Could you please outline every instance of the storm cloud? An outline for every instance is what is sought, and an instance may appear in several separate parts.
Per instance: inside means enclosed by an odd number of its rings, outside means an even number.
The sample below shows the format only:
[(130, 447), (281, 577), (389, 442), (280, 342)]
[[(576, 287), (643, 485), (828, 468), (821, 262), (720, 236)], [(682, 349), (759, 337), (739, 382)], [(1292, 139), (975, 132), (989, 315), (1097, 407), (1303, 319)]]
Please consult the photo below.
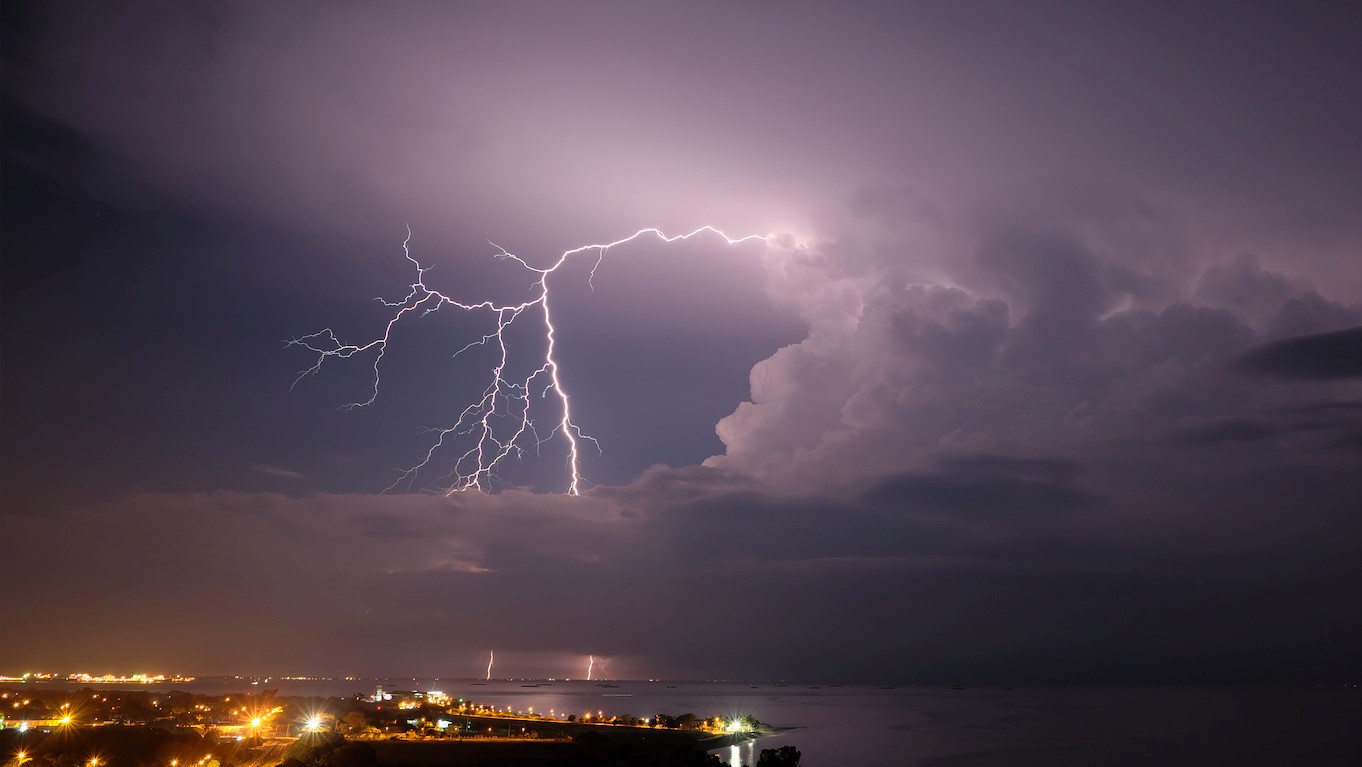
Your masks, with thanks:
[[(593, 654), (616, 676), (934, 681), (1310, 680), (1357, 671), (1362, 405), (1362, 113), (1355, 97), (1362, 41), (1328, 9), (1144, 3), (1004, 10), (991, 3), (867, 4), (836, 10), (816, 4), (173, 4), (5, 7), (2, 573), (21, 594), (79, 595), (31, 600), (0, 654), (35, 667), (165, 668), (168, 672), (475, 675), (494, 645), (500, 667), (517, 676), (566, 676)], [(543, 265), (567, 248), (653, 226), (682, 232), (704, 224), (772, 237), (737, 249), (710, 242), (613, 250), (588, 283), (589, 261), (565, 270), (559, 309), (564, 375), (584, 426), (604, 448), (583, 461), (590, 488), (579, 498), (560, 496), (561, 457), (527, 453), (492, 494), (439, 495), (441, 469), (380, 494), (424, 450), (421, 429), (449, 421), (486, 380), (453, 352), (485, 331), (471, 315), (424, 317), (386, 351), (384, 391), (371, 408), (336, 411), (369, 386), (370, 360), (333, 366), (289, 392), (303, 360), (279, 342), (327, 326), (348, 337), (373, 332), (410, 281), (404, 235), (437, 284), (461, 296), (523, 296), (529, 286), (487, 240)], [(95, 623), (107, 640), (92, 648), (74, 628)]]

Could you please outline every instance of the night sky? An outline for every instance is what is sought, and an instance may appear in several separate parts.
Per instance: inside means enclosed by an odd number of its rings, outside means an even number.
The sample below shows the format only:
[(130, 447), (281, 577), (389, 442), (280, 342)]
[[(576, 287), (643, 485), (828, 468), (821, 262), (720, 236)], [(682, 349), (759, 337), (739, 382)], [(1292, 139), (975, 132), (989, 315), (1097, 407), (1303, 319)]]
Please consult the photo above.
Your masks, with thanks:
[[(3, 7), (3, 275), (0, 440), (0, 671), (477, 676), (494, 648), (499, 676), (582, 676), (592, 654), (600, 677), (908, 682), (1355, 681), (1362, 668), (1362, 28), (1343, 3), (1141, 2), (722, 3), (6, 3)], [(445, 310), (397, 325), (373, 406), (341, 410), (368, 397), (374, 355), (332, 361), (289, 388), (316, 357), (283, 342), (327, 328), (356, 343), (375, 338), (414, 278), (404, 238), (430, 286), (465, 301), (525, 301), (534, 280), (496, 247), (544, 268), (567, 249), (655, 226), (675, 234), (706, 225), (772, 239), (731, 246), (710, 235), (668, 245), (646, 239), (608, 252), (590, 285), (591, 253), (553, 275), (557, 353), (576, 422), (602, 446), (583, 453), (583, 495), (567, 497), (561, 440), (504, 467), (488, 491), (445, 494), (452, 455), (384, 493), (486, 384), (491, 349), (452, 354), (489, 330), (489, 315)]]

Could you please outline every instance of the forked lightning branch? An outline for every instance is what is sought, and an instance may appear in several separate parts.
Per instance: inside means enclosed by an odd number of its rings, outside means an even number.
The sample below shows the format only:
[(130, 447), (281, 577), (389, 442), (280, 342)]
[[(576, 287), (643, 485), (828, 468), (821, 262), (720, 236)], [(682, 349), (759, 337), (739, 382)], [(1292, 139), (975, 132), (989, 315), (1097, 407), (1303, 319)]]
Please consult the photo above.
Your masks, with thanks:
[[(402, 471), (389, 489), (410, 482), (447, 450), (455, 456), (448, 474), (452, 481), (445, 494), (473, 489), (488, 490), (498, 481), (497, 470), (507, 459), (521, 459), (528, 450), (537, 453), (542, 446), (557, 439), (566, 445), (566, 492), (575, 496), (582, 490), (581, 453), (584, 442), (600, 450), (599, 442), (584, 432), (573, 416), (570, 395), (563, 385), (552, 314), (550, 277), (573, 257), (584, 254), (596, 256), (588, 281), (593, 277), (610, 250), (651, 235), (667, 244), (705, 234), (721, 238), (730, 245), (768, 238), (757, 234), (734, 238), (711, 226), (704, 226), (687, 233), (669, 236), (657, 228), (645, 228), (613, 242), (584, 245), (563, 252), (549, 267), (539, 267), (493, 243), (496, 258), (515, 262), (532, 276), (531, 299), (518, 303), (500, 304), (490, 300), (462, 301), (431, 288), (425, 283), (427, 269), (410, 252), (411, 229), (402, 243), (405, 257), (415, 268), (415, 279), (405, 297), (395, 301), (376, 299), (394, 311), (377, 337), (357, 344), (340, 339), (330, 327), (286, 342), (317, 354), (314, 364), (299, 373), (293, 384), (319, 372), (326, 360), (371, 355), (373, 373), (367, 398), (343, 405), (346, 410), (372, 405), (379, 397), (384, 356), (400, 324), (443, 309), (485, 313), (490, 318), (488, 331), (456, 352), (456, 358), (474, 347), (492, 348), (494, 361), (488, 369), (482, 394), (464, 406), (452, 424), (430, 430), (434, 437), (420, 462)], [(524, 378), (508, 374), (513, 345), (507, 331), (516, 324), (536, 323), (545, 349)]]

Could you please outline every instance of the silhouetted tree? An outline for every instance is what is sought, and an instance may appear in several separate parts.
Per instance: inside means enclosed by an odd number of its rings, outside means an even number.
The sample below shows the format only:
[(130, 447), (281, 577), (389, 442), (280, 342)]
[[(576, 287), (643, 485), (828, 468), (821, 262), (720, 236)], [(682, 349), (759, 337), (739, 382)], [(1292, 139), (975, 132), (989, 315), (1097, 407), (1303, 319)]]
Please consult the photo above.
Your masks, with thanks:
[(295, 760), (305, 765), (325, 765), (330, 755), (345, 745), (347, 741), (340, 735), (333, 732), (314, 732), (305, 734), (287, 748), (282, 755), (284, 761)]
[(798, 749), (793, 746), (784, 746), (778, 749), (762, 749), (756, 767), (799, 767), (801, 755)]
[(340, 727), (341, 731), (346, 733), (355, 734), (363, 732), (370, 726), (370, 722), (368, 718), (363, 712), (357, 710), (353, 710), (345, 715)]
[(326, 767), (379, 767), (380, 763), (372, 746), (366, 743), (358, 742), (349, 742), (330, 753), (325, 761)]

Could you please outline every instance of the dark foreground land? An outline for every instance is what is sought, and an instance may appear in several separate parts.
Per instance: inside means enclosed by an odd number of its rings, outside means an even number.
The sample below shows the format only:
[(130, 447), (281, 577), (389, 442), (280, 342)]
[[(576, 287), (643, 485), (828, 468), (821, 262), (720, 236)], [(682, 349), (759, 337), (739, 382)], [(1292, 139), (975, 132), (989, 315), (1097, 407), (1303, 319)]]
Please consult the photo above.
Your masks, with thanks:
[(682, 734), (663, 734), (671, 737), (640, 737), (634, 734), (613, 734), (583, 733), (568, 742), (497, 742), (475, 741), (377, 742), (372, 744), (378, 763), (386, 767), (542, 767), (574, 767), (654, 765), (658, 767), (708, 767), (719, 764), (717, 757), (710, 757), (695, 739)]
[(0, 732), (0, 764), (33, 767), (186, 767), (400, 767), (711, 767), (720, 763), (706, 751), (723, 744), (724, 740), (699, 738), (692, 734), (627, 728), (605, 733), (584, 729), (553, 738), (346, 739), (333, 733), (296, 739), (288, 738), (234, 741), (203, 737), (188, 731), (129, 726), (71, 728), (63, 731), (19, 733), (15, 728)]

